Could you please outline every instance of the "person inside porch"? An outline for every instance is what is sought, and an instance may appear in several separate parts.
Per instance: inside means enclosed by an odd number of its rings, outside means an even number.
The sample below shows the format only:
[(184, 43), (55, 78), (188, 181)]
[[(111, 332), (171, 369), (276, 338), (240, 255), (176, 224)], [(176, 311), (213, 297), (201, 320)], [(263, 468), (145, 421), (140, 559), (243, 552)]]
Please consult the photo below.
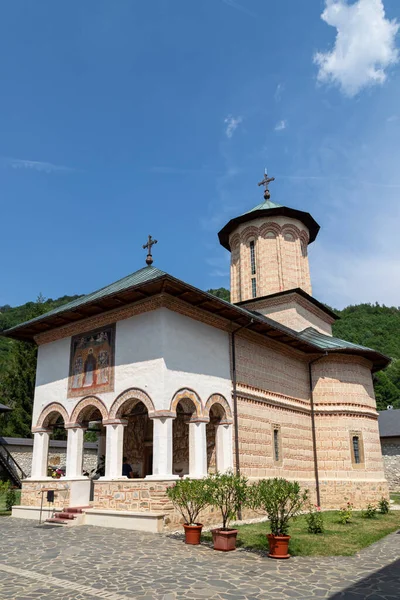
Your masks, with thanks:
[(124, 456), (123, 459), (122, 472), (122, 476), (125, 476), (129, 478), (133, 478), (133, 473), (131, 465), (127, 462), (127, 457)]

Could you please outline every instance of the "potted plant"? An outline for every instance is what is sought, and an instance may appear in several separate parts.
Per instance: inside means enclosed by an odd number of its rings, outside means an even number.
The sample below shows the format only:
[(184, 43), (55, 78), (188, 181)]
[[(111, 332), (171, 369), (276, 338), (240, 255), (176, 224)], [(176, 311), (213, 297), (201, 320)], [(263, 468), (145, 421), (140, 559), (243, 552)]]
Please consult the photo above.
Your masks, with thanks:
[(302, 492), (299, 483), (288, 481), (282, 478), (276, 478), (272, 479), (265, 479), (253, 484), (251, 492), (251, 500), (254, 508), (260, 508), (265, 511), (269, 519), (271, 533), (267, 535), (269, 546), (269, 557), (281, 559), (289, 558), (288, 548), (290, 537), (288, 533), (290, 519), (298, 515), (301, 510), (308, 501), (309, 494), (308, 489)]
[(175, 507), (180, 513), (184, 519), (185, 543), (187, 544), (196, 545), (200, 544), (200, 538), (203, 525), (197, 522), (199, 513), (208, 505), (208, 496), (206, 484), (204, 479), (194, 479), (184, 478), (178, 480), (175, 485), (167, 489), (167, 495)]
[(222, 518), (222, 528), (212, 529), (213, 544), (215, 550), (226, 551), (231, 551), (236, 549), (236, 539), (238, 530), (229, 528), (230, 521), (235, 518), (241, 507), (245, 505), (247, 497), (247, 479), (242, 476), (228, 472), (226, 473), (217, 473), (210, 475), (206, 481), (209, 497), (209, 503), (220, 510)]

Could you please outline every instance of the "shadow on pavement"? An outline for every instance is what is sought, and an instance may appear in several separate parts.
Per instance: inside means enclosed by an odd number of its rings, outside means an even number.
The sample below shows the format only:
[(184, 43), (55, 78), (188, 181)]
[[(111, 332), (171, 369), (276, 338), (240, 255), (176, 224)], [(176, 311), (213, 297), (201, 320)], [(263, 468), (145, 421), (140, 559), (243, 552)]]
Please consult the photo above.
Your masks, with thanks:
[(357, 583), (334, 595), (329, 597), (329, 600), (336, 600), (340, 599), (351, 600), (361, 600), (365, 598), (370, 598), (376, 600), (393, 600), (398, 600), (400, 597), (400, 559), (373, 573)]

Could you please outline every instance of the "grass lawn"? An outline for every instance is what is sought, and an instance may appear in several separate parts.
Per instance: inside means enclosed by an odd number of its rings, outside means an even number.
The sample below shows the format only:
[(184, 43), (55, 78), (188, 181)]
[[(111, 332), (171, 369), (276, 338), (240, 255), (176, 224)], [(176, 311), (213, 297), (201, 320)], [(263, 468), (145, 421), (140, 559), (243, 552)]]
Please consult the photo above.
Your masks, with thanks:
[[(303, 556), (328, 556), (353, 555), (361, 549), (377, 541), (388, 534), (400, 528), (400, 511), (393, 511), (386, 515), (378, 515), (372, 519), (362, 517), (360, 512), (354, 512), (351, 523), (343, 525), (338, 522), (337, 511), (323, 512), (325, 528), (325, 534), (309, 534), (304, 516), (299, 517), (291, 523), (289, 534), (291, 535), (289, 551), (292, 555)], [(265, 535), (269, 532), (269, 523), (260, 523), (238, 526), (237, 546), (258, 551), (268, 551), (268, 542)], [(212, 541), (211, 533), (204, 533), (201, 538), (207, 541)]]
[(391, 500), (393, 500), (396, 504), (400, 504), (400, 493), (392, 493), (390, 496)]

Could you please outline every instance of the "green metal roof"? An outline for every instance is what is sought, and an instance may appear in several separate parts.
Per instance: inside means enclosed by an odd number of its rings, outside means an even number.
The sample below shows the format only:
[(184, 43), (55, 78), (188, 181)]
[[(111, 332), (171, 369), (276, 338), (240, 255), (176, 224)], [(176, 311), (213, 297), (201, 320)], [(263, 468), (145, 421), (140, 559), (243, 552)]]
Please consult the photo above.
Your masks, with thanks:
[(7, 333), (26, 325), (56, 314), (66, 312), (71, 309), (75, 309), (91, 302), (101, 299), (139, 284), (144, 283), (167, 274), (154, 266), (147, 266), (123, 278), (90, 294), (80, 297), (66, 304), (60, 306), (50, 311), (7, 330)]
[(248, 214), (255, 211), (260, 210), (267, 210), (282, 207), (282, 205), (275, 203), (270, 200), (263, 200), (265, 201), (246, 212), (243, 214)]
[(331, 336), (323, 334), (311, 327), (309, 327), (298, 333), (301, 338), (313, 344), (323, 350), (340, 350), (338, 349), (349, 350), (353, 349), (356, 350), (370, 352), (375, 352), (373, 349), (356, 344)]

